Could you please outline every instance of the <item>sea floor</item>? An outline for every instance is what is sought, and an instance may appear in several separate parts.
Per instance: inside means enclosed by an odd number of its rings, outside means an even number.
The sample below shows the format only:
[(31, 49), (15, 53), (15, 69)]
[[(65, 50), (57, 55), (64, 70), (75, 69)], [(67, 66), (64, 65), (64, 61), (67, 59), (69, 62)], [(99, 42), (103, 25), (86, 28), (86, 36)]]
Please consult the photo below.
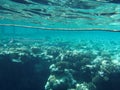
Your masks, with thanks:
[(120, 42), (110, 41), (106, 41), (108, 42), (101, 41), (81, 40), (77, 42), (71, 41), (55, 40), (57, 41), (45, 40), (41, 40), (39, 41), (37, 40), (33, 42), (32, 41), (12, 40), (2, 40), (0, 43), (0, 90), (120, 90), (120, 84), (119, 86), (120, 80)]

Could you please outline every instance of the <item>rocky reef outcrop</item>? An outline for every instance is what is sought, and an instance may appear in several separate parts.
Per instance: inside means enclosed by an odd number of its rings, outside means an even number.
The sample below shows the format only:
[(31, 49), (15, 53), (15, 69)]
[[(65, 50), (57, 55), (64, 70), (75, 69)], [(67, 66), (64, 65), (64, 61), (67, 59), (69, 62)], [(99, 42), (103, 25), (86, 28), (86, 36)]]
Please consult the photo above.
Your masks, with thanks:
[(120, 51), (119, 47), (120, 49), (119, 43), (114, 42), (107, 42), (106, 46), (105, 42), (81, 41), (76, 44), (77, 43), (63, 41), (55, 42), (44, 42), (40, 43), (40, 42), (29, 43), (16, 41), (12, 42), (6, 41), (1, 41), (0, 44), (0, 90), (10, 90), (8, 89), (15, 90), (108, 90), (119, 90), (120, 88), (119, 84), (120, 82)]

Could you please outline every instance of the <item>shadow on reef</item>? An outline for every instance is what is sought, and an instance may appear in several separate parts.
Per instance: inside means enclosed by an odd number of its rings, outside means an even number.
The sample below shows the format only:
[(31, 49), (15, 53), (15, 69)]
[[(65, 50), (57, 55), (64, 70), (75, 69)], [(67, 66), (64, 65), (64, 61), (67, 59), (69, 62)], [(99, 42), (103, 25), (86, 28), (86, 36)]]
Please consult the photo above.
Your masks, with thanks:
[[(44, 86), (46, 82), (49, 75), (49, 72), (47, 68), (47, 64), (44, 62), (39, 62), (33, 59), (37, 59), (35, 58), (25, 58), (30, 60), (26, 61), (27, 62), (14, 62), (10, 59), (12, 59), (10, 55), (0, 55), (0, 90), (44, 90)], [(38, 71), (36, 71), (36, 67), (34, 66), (38, 63), (39, 63), (43, 65), (44, 65), (44, 69), (42, 69)]]
[(98, 79), (96, 83), (95, 81), (96, 89), (97, 90), (119, 90), (120, 88), (120, 84), (119, 86), (120, 82), (120, 73), (112, 73), (114, 74), (110, 74), (107, 78), (109, 79), (104, 80), (106, 79), (100, 78)]

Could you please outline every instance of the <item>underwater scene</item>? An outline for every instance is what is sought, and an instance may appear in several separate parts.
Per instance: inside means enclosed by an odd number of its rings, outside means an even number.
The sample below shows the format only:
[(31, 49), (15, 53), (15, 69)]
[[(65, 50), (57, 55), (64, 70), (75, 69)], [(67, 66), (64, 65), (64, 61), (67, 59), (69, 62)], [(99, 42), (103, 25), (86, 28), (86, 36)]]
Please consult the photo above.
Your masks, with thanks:
[(120, 90), (120, 0), (0, 0), (0, 90)]

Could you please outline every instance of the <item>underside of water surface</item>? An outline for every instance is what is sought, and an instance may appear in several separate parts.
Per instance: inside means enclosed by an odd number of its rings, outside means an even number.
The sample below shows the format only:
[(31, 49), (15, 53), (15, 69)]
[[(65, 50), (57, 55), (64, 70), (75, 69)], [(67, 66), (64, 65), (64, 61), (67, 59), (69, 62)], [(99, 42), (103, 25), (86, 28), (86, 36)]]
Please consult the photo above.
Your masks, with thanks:
[[(0, 0), (0, 20), (5, 24), (11, 24), (15, 26), (17, 25), (32, 26), (33, 28), (48, 29), (53, 30), (51, 29), (66, 30), (98, 30), (96, 29), (105, 30), (119, 30), (120, 26), (120, 1), (118, 0)], [(3, 20), (7, 20), (6, 22)]]
[(120, 0), (0, 0), (0, 90), (120, 90), (120, 29)]

